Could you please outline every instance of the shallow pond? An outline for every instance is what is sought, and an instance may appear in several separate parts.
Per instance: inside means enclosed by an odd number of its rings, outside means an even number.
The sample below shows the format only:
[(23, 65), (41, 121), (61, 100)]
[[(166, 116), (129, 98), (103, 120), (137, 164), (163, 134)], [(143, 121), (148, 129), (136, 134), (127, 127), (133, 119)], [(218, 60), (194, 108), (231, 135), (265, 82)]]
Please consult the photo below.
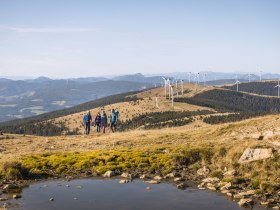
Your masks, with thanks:
[[(165, 210), (175, 209), (200, 210), (241, 210), (237, 203), (226, 199), (226, 197), (216, 193), (190, 188), (183, 190), (178, 190), (173, 184), (167, 183), (162, 183), (157, 185), (153, 185), (145, 183), (140, 180), (136, 180), (127, 184), (119, 184), (119, 180), (80, 179), (67, 182), (57, 180), (53, 181), (48, 181), (32, 184), (28, 187), (23, 189), (21, 199), (10, 201), (13, 207), (8, 209), (33, 210), (89, 210), (96, 209), (101, 210), (105, 209), (112, 210), (140, 209)], [(255, 210), (260, 210), (260, 207), (254, 207)], [(49, 200), (53, 197), (53, 201)]]

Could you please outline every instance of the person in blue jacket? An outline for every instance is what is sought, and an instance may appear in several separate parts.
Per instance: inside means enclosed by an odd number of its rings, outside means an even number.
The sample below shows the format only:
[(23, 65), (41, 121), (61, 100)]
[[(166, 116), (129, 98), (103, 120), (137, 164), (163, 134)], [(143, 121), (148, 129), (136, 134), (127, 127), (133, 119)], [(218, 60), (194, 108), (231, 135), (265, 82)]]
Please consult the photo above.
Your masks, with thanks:
[(92, 118), (91, 113), (90, 115), (90, 111), (87, 111), (89, 112), (85, 114), (83, 119), (83, 123), (85, 127), (85, 131), (86, 135), (89, 135), (90, 133), (90, 129)]
[(101, 124), (103, 133), (105, 133), (105, 132), (107, 125), (107, 116), (105, 111), (104, 110), (101, 116)]

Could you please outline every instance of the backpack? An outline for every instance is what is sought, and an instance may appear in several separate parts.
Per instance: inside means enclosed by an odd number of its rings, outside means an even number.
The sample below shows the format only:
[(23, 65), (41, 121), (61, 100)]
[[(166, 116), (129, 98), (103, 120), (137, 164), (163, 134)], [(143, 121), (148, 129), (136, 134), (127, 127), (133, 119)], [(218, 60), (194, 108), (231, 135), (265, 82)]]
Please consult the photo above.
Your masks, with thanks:
[(90, 121), (90, 116), (88, 114), (84, 116), (84, 121), (87, 123), (91, 122)]

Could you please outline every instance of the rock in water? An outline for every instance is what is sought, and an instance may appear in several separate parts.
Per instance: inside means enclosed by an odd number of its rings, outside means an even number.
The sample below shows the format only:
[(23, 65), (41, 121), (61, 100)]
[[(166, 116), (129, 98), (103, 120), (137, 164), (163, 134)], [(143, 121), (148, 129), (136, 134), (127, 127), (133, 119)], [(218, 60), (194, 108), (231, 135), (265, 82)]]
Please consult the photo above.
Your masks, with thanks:
[(131, 179), (132, 177), (132, 175), (128, 173), (122, 173), (121, 176), (122, 178)]
[(259, 148), (255, 149), (247, 148), (243, 153), (238, 162), (241, 163), (251, 162), (259, 160), (268, 159), (266, 158), (271, 158), (273, 155), (272, 149), (271, 148), (263, 149)]
[(120, 180), (119, 183), (121, 184), (125, 184), (129, 182), (129, 180), (123, 179), (125, 180)]
[(102, 176), (109, 178), (113, 177), (114, 175), (115, 177), (115, 173), (112, 171), (108, 171)]
[(151, 184), (159, 184), (161, 182), (157, 180), (149, 180), (151, 181), (146, 181), (146, 183)]
[(22, 196), (18, 194), (14, 194), (13, 197), (14, 199), (18, 199), (22, 197)]
[(187, 184), (183, 183), (181, 183), (177, 185), (177, 188), (180, 189), (184, 190), (185, 189), (188, 187)]
[(238, 203), (239, 205), (243, 207), (250, 206), (254, 204), (253, 200), (250, 198), (248, 199), (241, 199)]
[(54, 201), (54, 198), (50, 198), (49, 201)]

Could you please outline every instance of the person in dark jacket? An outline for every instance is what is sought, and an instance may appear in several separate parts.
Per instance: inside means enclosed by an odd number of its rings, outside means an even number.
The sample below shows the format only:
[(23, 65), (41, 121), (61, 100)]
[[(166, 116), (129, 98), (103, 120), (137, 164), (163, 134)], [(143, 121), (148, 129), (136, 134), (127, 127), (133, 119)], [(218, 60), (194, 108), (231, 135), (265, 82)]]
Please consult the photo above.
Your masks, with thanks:
[(95, 118), (95, 125), (98, 133), (100, 133), (101, 125), (101, 118), (100, 111)]
[(105, 133), (105, 130), (107, 126), (107, 120), (108, 122), (107, 116), (104, 110), (101, 117), (101, 124), (103, 133)]
[(112, 132), (115, 132), (116, 128), (116, 125), (117, 117), (114, 109), (111, 110), (110, 119), (110, 127)]
[(90, 133), (90, 129), (92, 118), (89, 110), (88, 113), (85, 114), (83, 119), (83, 123), (85, 127), (85, 131), (86, 135), (89, 135)]

